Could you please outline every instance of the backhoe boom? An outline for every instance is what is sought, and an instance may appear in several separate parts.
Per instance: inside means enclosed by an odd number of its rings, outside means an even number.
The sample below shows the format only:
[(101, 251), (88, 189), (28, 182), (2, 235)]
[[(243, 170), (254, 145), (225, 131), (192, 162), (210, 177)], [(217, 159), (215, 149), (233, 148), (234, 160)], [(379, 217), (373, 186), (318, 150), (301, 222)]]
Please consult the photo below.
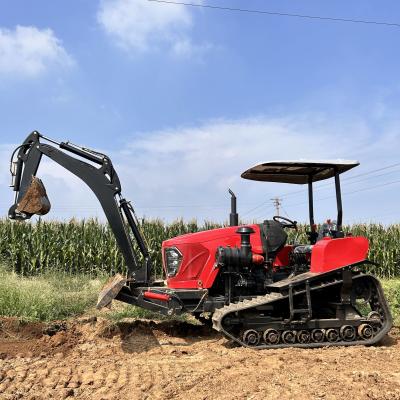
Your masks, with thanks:
[[(9, 218), (23, 220), (29, 219), (33, 214), (19, 210), (18, 206), (30, 187), (32, 180), (36, 175), (42, 156), (46, 156), (72, 173), (86, 183), (96, 196), (100, 203), (122, 253), (128, 269), (128, 278), (133, 280), (135, 284), (143, 284), (149, 281), (151, 269), (151, 262), (149, 253), (134, 217), (134, 211), (129, 202), (122, 197), (120, 180), (109, 157), (103, 154), (65, 142), (59, 143), (42, 135), (34, 130), (14, 152), (11, 161), (11, 172), (13, 177), (12, 188), (16, 193), (15, 202), (9, 210)], [(140, 265), (134, 252), (130, 236), (126, 229), (124, 219), (131, 230), (144, 259), (144, 266)], [(69, 155), (68, 152), (99, 165), (98, 167)], [(41, 138), (58, 146), (62, 151), (49, 144), (41, 143)]]

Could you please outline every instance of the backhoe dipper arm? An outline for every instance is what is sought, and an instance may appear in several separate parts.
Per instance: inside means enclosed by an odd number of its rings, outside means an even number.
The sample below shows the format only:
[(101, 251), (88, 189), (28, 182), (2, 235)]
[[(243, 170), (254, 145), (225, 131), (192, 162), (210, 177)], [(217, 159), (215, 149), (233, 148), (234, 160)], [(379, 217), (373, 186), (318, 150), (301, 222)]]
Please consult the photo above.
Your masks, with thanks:
[[(22, 220), (29, 219), (33, 214), (18, 211), (18, 204), (30, 186), (32, 176), (36, 175), (42, 156), (45, 155), (84, 181), (95, 194), (103, 209), (126, 263), (129, 273), (129, 278), (133, 278), (136, 283), (147, 283), (149, 279), (151, 266), (150, 256), (144, 240), (135, 221), (133, 208), (121, 195), (121, 186), (119, 178), (110, 160), (106, 155), (65, 142), (59, 143), (42, 135), (34, 130), (14, 152), (11, 162), (11, 170), (13, 181), (11, 186), (16, 193), (15, 202), (9, 210), (9, 218)], [(144, 259), (144, 265), (140, 266), (133, 250), (132, 242), (124, 224), (124, 216), (133, 234)], [(99, 169), (93, 165), (72, 156), (48, 144), (41, 143), (40, 138), (47, 140), (68, 152), (72, 153), (99, 165)], [(17, 156), (14, 162), (13, 157), (18, 150)]]

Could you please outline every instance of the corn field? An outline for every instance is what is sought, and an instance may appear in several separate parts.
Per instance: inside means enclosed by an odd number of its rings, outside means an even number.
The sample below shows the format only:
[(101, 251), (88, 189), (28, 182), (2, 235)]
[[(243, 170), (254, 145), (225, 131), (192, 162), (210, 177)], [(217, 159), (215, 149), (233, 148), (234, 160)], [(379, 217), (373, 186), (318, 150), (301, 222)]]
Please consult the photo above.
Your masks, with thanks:
[[(95, 220), (60, 222), (55, 221), (45, 222), (41, 221), (28, 223), (13, 222), (5, 219), (0, 220), (0, 258), (2, 263), (12, 268), (15, 272), (25, 275), (31, 275), (54, 271), (61, 271), (73, 274), (77, 272), (93, 275), (102, 274), (110, 275), (119, 272), (125, 272), (124, 261), (111, 231), (108, 226)], [(381, 277), (391, 278), (400, 276), (400, 252), (399, 248), (400, 238), (400, 225), (391, 225), (386, 227), (378, 224), (361, 224), (345, 227), (345, 231), (350, 232), (355, 236), (359, 235), (366, 236), (370, 242), (370, 250), (369, 259), (379, 264), (379, 266), (369, 266), (369, 271)], [(222, 226), (214, 223), (206, 223), (200, 226), (194, 221), (185, 223), (181, 221), (166, 224), (159, 220), (141, 220), (140, 227), (148, 244), (157, 275), (161, 276), (161, 245), (162, 241), (172, 237), (201, 230), (211, 229)], [(302, 226), (297, 240), (302, 243), (307, 243), (305, 232), (306, 227)], [(293, 239), (294, 232), (290, 231), (289, 241)]]
[[(61, 271), (71, 273), (86, 273), (91, 275), (102, 274), (112, 274), (126, 271), (123, 257), (119, 250), (113, 234), (107, 224), (101, 223), (96, 220), (72, 220), (68, 222), (49, 221), (25, 222), (10, 221), (6, 219), (0, 219), (0, 262), (12, 268), (15, 272), (25, 275), (30, 275), (52, 271)], [(156, 275), (161, 276), (162, 272), (161, 261), (161, 247), (162, 241), (172, 237), (201, 230), (211, 229), (221, 226), (213, 223), (206, 223), (200, 227), (195, 221), (186, 223), (179, 221), (169, 224), (165, 224), (159, 220), (146, 221), (141, 219), (140, 228), (146, 240), (155, 269)], [(134, 245), (135, 254), (140, 254), (135, 243)]]

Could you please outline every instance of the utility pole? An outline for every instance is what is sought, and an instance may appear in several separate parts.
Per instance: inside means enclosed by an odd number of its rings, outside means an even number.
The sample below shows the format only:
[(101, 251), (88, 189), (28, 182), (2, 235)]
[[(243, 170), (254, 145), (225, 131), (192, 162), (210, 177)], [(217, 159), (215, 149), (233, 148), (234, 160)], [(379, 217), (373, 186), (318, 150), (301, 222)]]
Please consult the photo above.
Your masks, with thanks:
[(277, 197), (270, 199), (273, 201), (273, 205), (274, 205), (276, 211), (276, 215), (279, 216), (280, 214), (280, 207), (282, 203), (281, 204), (282, 200), (282, 199), (278, 197)]

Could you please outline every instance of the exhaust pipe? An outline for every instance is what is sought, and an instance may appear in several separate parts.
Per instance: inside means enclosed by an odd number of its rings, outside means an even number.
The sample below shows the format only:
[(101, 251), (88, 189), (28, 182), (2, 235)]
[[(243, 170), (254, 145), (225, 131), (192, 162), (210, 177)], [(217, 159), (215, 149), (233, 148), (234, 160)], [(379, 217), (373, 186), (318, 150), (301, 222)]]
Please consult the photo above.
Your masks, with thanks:
[(231, 196), (231, 205), (230, 222), (230, 226), (238, 226), (239, 224), (238, 220), (237, 205), (237, 200), (235, 195), (231, 189), (229, 189), (229, 192)]

